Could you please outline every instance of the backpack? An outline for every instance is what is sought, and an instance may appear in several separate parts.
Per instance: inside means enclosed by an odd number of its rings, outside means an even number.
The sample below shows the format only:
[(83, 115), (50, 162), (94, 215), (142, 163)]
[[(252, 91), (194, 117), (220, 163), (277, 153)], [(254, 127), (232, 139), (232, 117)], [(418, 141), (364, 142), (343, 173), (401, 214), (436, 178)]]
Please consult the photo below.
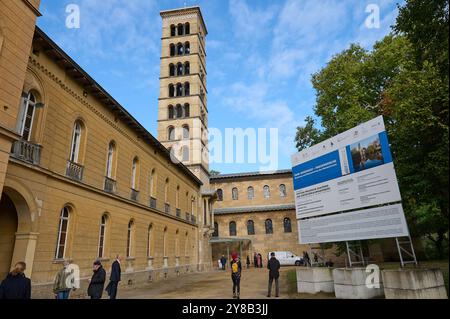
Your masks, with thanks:
[(232, 263), (232, 273), (238, 273), (239, 269), (238, 264), (238, 262), (236, 261)]

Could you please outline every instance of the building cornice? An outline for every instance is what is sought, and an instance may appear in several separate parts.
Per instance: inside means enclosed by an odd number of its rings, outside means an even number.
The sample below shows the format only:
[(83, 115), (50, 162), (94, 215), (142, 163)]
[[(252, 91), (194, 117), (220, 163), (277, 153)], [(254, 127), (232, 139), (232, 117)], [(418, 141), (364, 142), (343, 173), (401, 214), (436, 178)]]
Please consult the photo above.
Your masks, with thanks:
[(190, 14), (198, 14), (200, 18), (200, 20), (205, 31), (205, 36), (206, 34), (207, 36), (208, 32), (201, 10), (199, 6), (191, 6), (193, 7), (180, 8), (168, 10), (164, 10), (160, 12), (160, 15), (163, 19), (166, 18), (177, 16), (182, 16)]

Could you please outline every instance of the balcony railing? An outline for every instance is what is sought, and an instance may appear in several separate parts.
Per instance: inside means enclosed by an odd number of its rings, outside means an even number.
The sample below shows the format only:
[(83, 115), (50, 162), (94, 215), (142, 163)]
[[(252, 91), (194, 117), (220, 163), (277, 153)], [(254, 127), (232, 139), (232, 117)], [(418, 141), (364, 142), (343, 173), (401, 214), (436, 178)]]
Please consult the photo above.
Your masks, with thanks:
[(150, 197), (150, 207), (156, 209), (157, 207), (157, 199), (153, 197)]
[(176, 210), (176, 217), (181, 218), (181, 211), (178, 207)]
[(190, 214), (186, 212), (185, 214), (186, 218), (186, 221), (190, 221)]
[(166, 203), (165, 202), (164, 211), (165, 213), (170, 214), (170, 204)]
[(69, 161), (67, 162), (66, 175), (74, 180), (81, 181), (83, 177), (83, 172), (84, 168), (82, 165)]
[(192, 213), (191, 215), (191, 221), (194, 225), (196, 222), (196, 218)]
[(137, 201), (138, 201), (138, 199), (139, 191), (135, 190), (136, 189), (131, 189), (131, 193), (130, 196), (132, 200)]
[(41, 147), (42, 146), (34, 144), (24, 140), (19, 140), (14, 143), (12, 149), (12, 153), (11, 155), (15, 158), (28, 162), (35, 165), (40, 165)]
[(105, 177), (104, 186), (104, 190), (107, 192), (111, 193), (115, 193), (116, 191), (116, 181), (108, 177)]

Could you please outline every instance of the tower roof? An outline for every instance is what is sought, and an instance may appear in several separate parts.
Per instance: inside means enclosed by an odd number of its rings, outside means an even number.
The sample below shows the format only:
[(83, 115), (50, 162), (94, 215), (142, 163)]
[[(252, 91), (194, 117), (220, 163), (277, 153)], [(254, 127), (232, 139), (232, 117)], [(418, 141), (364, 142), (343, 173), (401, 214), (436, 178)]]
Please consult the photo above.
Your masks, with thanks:
[(190, 7), (181, 8), (166, 10), (160, 11), (160, 14), (162, 18), (164, 18), (174, 16), (178, 16), (187, 14), (192, 13), (196, 13), (200, 16), (200, 20), (205, 31), (205, 35), (209, 34), (208, 33), (207, 29), (201, 10), (199, 6), (192, 6)]

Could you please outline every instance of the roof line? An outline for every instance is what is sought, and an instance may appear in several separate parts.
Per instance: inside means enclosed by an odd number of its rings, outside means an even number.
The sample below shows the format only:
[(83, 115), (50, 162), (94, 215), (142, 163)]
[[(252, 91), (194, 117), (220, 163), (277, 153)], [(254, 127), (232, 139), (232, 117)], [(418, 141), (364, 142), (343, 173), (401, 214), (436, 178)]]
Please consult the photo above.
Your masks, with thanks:
[(211, 181), (222, 179), (234, 178), (251, 177), (262, 176), (275, 175), (288, 174), (292, 174), (292, 170), (290, 169), (281, 169), (283, 170), (268, 171), (248, 172), (237, 173), (223, 174), (215, 175), (211, 176)]
[[(81, 74), (97, 89), (109, 100), (112, 102), (115, 107), (120, 110), (128, 120), (135, 125), (135, 129), (131, 125), (124, 120), (125, 124), (140, 135), (142, 135), (147, 138), (146, 141), (152, 146), (156, 146), (166, 158), (171, 159), (170, 152), (141, 124), (118, 102), (99, 84), (80, 66), (60, 47), (41, 29), (36, 24), (35, 31), (35, 36), (37, 35), (46, 41), (48, 45), (58, 52), (67, 62)], [(186, 173), (193, 180), (199, 185), (203, 185), (202, 181), (198, 178), (183, 164), (181, 162), (177, 163), (172, 163), (177, 167)], [(99, 102), (109, 108), (110, 106), (100, 100)]]

